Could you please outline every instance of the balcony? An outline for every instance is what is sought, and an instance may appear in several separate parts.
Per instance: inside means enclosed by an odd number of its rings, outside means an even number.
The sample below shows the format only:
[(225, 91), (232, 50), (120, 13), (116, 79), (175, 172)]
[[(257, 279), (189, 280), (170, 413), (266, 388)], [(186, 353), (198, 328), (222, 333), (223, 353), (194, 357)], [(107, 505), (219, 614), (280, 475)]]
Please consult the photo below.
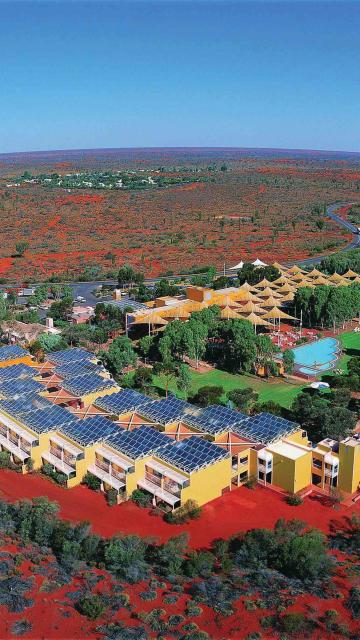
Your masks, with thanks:
[(165, 482), (171, 481), (177, 484), (181, 488), (189, 486), (190, 482), (188, 477), (178, 472), (171, 469), (165, 465), (156, 461), (152, 460), (146, 463), (146, 467), (152, 471), (155, 471), (158, 476), (163, 478)]
[(66, 453), (62, 450), (58, 448), (54, 447), (50, 445), (50, 453), (55, 457), (66, 464), (72, 467), (75, 472), (76, 459), (70, 455), (66, 455)]
[(120, 480), (125, 482), (126, 473), (122, 470), (121, 471), (116, 469), (108, 462), (107, 461), (96, 458), (95, 461), (95, 466), (106, 473), (119, 479)]
[(118, 491), (126, 486), (124, 481), (125, 479), (125, 474), (123, 475), (123, 479), (118, 478), (111, 473), (106, 472), (105, 470), (101, 468), (96, 464), (92, 465), (88, 468), (88, 472), (100, 479), (103, 482), (114, 488)]
[(7, 438), (4, 435), (0, 434), (0, 446), (7, 451), (23, 462), (30, 457), (28, 452), (24, 450), (16, 444), (11, 441)]
[(50, 437), (50, 448), (54, 448), (59, 450), (63, 452), (64, 458), (66, 457), (70, 460), (74, 460), (74, 465), (76, 460), (83, 456), (83, 450), (69, 442), (60, 436), (55, 435)]
[(327, 477), (333, 478), (337, 476), (338, 474), (338, 467), (331, 469), (325, 469), (324, 474)]
[(73, 477), (76, 473), (74, 468), (56, 456), (51, 453), (51, 451), (47, 451), (42, 454), (42, 458), (47, 462), (53, 466), (59, 471), (63, 473), (69, 477)]
[(133, 464), (124, 458), (119, 455), (114, 453), (109, 449), (108, 449), (103, 446), (101, 446), (96, 449), (96, 456), (100, 456), (103, 460), (104, 464), (110, 465), (110, 462), (119, 467), (124, 471), (124, 473), (128, 472), (129, 473), (134, 471)]
[(168, 504), (174, 508), (180, 501), (180, 497), (176, 496), (148, 480), (145, 478), (138, 481), (138, 487), (147, 491), (153, 495), (160, 500)]

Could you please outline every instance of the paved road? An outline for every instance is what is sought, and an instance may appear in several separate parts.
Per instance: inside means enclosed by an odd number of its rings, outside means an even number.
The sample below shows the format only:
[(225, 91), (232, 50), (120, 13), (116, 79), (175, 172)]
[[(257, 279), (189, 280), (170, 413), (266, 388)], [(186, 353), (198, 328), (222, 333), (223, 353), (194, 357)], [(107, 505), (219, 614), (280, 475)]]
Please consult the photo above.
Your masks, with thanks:
[[(74, 293), (74, 297), (80, 296), (84, 298), (86, 302), (80, 304), (84, 304), (94, 306), (97, 302), (111, 299), (109, 298), (97, 298), (93, 293), (96, 289), (105, 284), (113, 285), (117, 284), (117, 280), (105, 280), (101, 281), (83, 282), (68, 283), (73, 289)], [(329, 205), (326, 214), (341, 226), (353, 234), (353, 241), (341, 251), (344, 251), (355, 248), (360, 248), (360, 235), (358, 232), (357, 227), (335, 213), (341, 208), (352, 203), (346, 202), (344, 203), (337, 203)], [(328, 254), (326, 254), (297, 261), (300, 265), (311, 265), (319, 264), (324, 257)], [(145, 279), (145, 284), (154, 284), (162, 279), (158, 277), (156, 278), (149, 278)], [(170, 281), (186, 275), (190, 276), (194, 274), (179, 274), (167, 277)], [(226, 269), (226, 275), (235, 275), (233, 271)], [(294, 262), (288, 263), (284, 262), (285, 266), (291, 266)], [(223, 270), (216, 275), (224, 275)], [(3, 285), (0, 288), (7, 288), (8, 285)]]

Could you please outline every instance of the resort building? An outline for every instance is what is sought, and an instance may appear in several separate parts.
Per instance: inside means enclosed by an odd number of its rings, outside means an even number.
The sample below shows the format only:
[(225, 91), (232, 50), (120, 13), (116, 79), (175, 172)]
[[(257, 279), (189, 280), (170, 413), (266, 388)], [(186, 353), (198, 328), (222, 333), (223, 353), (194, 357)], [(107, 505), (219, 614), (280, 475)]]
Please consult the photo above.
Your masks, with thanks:
[[(260, 484), (277, 487), (287, 492), (296, 493), (314, 485), (325, 490), (335, 487), (348, 494), (357, 493), (360, 483), (360, 439), (356, 434), (340, 442), (326, 439), (311, 447), (306, 432), (297, 424), (266, 412), (250, 417), (227, 407), (216, 405), (200, 408), (172, 396), (159, 400), (152, 400), (131, 389), (121, 390), (92, 355), (83, 350), (55, 353), (43, 364), (34, 363), (28, 353), (11, 352), (0, 371), (0, 449), (8, 452), (24, 473), (32, 469), (39, 470), (46, 466), (60, 474), (69, 488), (82, 482), (87, 473), (99, 478), (102, 490), (116, 489), (119, 501), (129, 499), (136, 488), (148, 492), (152, 497), (153, 503), (165, 508), (176, 509), (190, 499), (202, 505), (253, 478)], [(25, 362), (14, 363), (17, 357), (26, 358)]]

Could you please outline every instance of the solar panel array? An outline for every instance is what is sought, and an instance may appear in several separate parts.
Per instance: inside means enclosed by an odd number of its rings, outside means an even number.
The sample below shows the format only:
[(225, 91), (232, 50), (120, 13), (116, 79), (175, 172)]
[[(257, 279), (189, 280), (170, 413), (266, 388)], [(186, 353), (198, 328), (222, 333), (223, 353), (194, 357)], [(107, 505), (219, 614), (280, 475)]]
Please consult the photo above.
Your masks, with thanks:
[(105, 389), (114, 387), (117, 384), (111, 379), (107, 379), (97, 374), (92, 373), (74, 377), (70, 379), (66, 379), (60, 384), (64, 389), (76, 396), (80, 397), (90, 393), (101, 391)]
[(22, 379), (11, 380), (4, 382), (0, 385), (0, 394), (6, 398), (12, 398), (26, 394), (33, 394), (42, 391), (44, 391), (44, 387), (41, 383), (30, 378)]
[(142, 309), (148, 309), (147, 305), (143, 303), (133, 300), (128, 300), (124, 299), (126, 300), (112, 301), (108, 301), (105, 303), (123, 310), (130, 308), (135, 311), (135, 310)]
[(141, 415), (159, 424), (164, 425), (177, 421), (184, 415), (193, 412), (197, 408), (190, 404), (173, 396), (169, 396), (169, 397), (159, 401), (154, 402), (152, 401), (145, 405), (141, 406)]
[(95, 359), (94, 354), (89, 352), (84, 349), (80, 348), (72, 348), (47, 354), (47, 360), (55, 364), (64, 364), (72, 362), (91, 361)]
[(35, 376), (37, 371), (33, 368), (23, 363), (18, 364), (13, 365), (6, 367), (0, 368), (0, 383), (2, 382), (19, 379), (31, 378)]
[(44, 433), (61, 427), (67, 423), (74, 421), (79, 421), (72, 415), (70, 411), (57, 405), (52, 405), (52, 407), (40, 410), (30, 412), (22, 416), (22, 423), (38, 433)]
[(142, 425), (142, 426), (131, 431), (122, 431), (109, 437), (105, 443), (134, 460), (151, 454), (161, 447), (169, 443), (169, 437), (146, 425)]
[(126, 389), (121, 391), (110, 394), (96, 399), (94, 404), (98, 407), (109, 412), (110, 414), (119, 416), (128, 412), (134, 411), (142, 405), (149, 403), (149, 398), (134, 390), (130, 389)]
[(222, 459), (229, 458), (229, 454), (226, 449), (222, 449), (217, 445), (196, 436), (194, 436), (163, 447), (156, 452), (157, 457), (165, 461), (186, 472), (190, 473), (196, 470), (214, 463)]
[(196, 410), (184, 416), (183, 420), (186, 424), (199, 430), (214, 435), (221, 433), (241, 423), (244, 419), (248, 419), (246, 415), (220, 405), (211, 405), (205, 408)]
[(4, 362), (5, 361), (29, 355), (29, 352), (17, 345), (6, 345), (0, 348), (0, 361)]
[(259, 442), (265, 444), (269, 444), (289, 434), (298, 429), (298, 425), (295, 423), (278, 416), (265, 412), (257, 415), (246, 420), (233, 430), (238, 434), (251, 439), (255, 442)]
[(80, 420), (70, 422), (61, 426), (61, 431), (70, 438), (74, 440), (82, 446), (87, 446), (95, 443), (104, 441), (108, 437), (121, 431), (122, 433), (122, 428), (115, 424), (110, 420), (102, 416), (96, 416)]
[(91, 373), (98, 373), (105, 370), (102, 366), (92, 362), (88, 361), (76, 361), (56, 366), (55, 373), (64, 378), (70, 378)]
[(14, 418), (20, 418), (24, 415), (30, 412), (50, 408), (54, 405), (47, 399), (36, 394), (29, 394), (27, 395), (21, 396), (17, 399), (5, 400), (0, 400), (0, 410), (4, 411)]

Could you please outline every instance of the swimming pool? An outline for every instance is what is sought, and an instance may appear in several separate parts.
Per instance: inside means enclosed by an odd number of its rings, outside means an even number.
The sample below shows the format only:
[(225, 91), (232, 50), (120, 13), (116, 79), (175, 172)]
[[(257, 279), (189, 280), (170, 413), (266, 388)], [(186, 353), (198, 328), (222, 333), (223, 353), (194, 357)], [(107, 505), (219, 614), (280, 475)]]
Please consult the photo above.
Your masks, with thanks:
[(315, 376), (334, 367), (338, 359), (340, 350), (339, 342), (334, 338), (322, 338), (322, 339), (297, 347), (292, 350), (295, 356), (295, 365), (297, 371), (310, 376)]

